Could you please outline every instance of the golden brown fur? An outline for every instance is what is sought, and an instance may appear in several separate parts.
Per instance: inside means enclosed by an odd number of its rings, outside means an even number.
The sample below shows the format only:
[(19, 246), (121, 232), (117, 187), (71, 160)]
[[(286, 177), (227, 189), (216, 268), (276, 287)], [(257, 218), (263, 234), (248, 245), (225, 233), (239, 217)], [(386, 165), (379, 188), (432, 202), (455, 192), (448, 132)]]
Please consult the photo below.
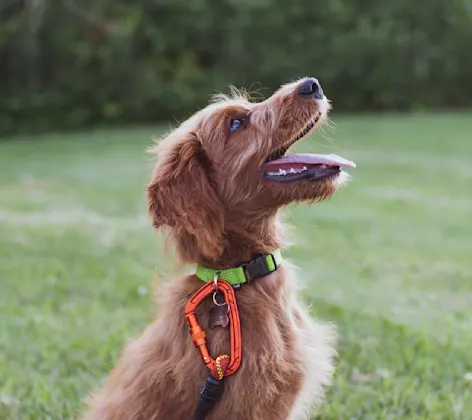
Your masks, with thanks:
[[(155, 149), (158, 159), (148, 191), (149, 208), (155, 228), (166, 227), (175, 244), (178, 256), (183, 263), (201, 263), (214, 268), (229, 268), (250, 260), (259, 254), (272, 252), (283, 245), (278, 218), (278, 209), (288, 203), (321, 200), (331, 196), (345, 179), (342, 175), (314, 182), (304, 180), (288, 184), (269, 183), (261, 178), (260, 169), (266, 157), (273, 151), (295, 137), (314, 114), (320, 112), (324, 119), (328, 110), (328, 100), (308, 101), (297, 96), (298, 82), (283, 87), (266, 101), (254, 104), (241, 97), (221, 98), (193, 116), (165, 138)], [(333, 372), (332, 330), (313, 321), (304, 307), (297, 299), (296, 279), (292, 268), (286, 260), (276, 272), (242, 287), (236, 292), (240, 314), (243, 338), (243, 357), (240, 369), (225, 380), (225, 393), (209, 416), (208, 420), (267, 420), (306, 419), (310, 409), (319, 403)], [(102, 391), (95, 394), (85, 420), (191, 420), (197, 401), (200, 388), (208, 373), (190, 339), (183, 312), (187, 300), (203, 284), (193, 274), (175, 280), (161, 296), (163, 301), (158, 315), (137, 340), (129, 344)], [(197, 312), (200, 323), (206, 328), (211, 354), (215, 355), (229, 351), (228, 330), (208, 328), (208, 313), (212, 302), (206, 302)], [(245, 126), (233, 134), (229, 134), (229, 118), (247, 115)]]

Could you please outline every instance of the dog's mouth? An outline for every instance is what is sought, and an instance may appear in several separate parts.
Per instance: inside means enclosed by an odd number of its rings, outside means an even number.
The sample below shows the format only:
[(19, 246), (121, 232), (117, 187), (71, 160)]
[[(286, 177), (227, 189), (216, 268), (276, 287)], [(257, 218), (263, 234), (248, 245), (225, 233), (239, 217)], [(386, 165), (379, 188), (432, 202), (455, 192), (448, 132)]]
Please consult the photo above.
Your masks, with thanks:
[(286, 155), (289, 148), (307, 135), (314, 129), (321, 116), (318, 112), (307, 124), (303, 130), (291, 141), (286, 145), (276, 150), (268, 156), (262, 167), (262, 174), (263, 178), (272, 182), (283, 183), (289, 183), (304, 179), (315, 181), (339, 175), (342, 172), (341, 167), (356, 167), (355, 163), (333, 154), (300, 154)]

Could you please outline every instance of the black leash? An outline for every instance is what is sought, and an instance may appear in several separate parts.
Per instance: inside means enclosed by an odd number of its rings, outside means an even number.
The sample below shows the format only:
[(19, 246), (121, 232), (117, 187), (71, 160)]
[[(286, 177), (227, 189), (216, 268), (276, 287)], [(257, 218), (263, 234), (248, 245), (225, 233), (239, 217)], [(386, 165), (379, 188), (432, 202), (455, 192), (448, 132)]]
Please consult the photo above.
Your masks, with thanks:
[(215, 378), (210, 375), (207, 378), (201, 390), (198, 405), (194, 416), (194, 420), (204, 420), (216, 403), (220, 398), (223, 393), (224, 389), (224, 384), (223, 379), (220, 380)]

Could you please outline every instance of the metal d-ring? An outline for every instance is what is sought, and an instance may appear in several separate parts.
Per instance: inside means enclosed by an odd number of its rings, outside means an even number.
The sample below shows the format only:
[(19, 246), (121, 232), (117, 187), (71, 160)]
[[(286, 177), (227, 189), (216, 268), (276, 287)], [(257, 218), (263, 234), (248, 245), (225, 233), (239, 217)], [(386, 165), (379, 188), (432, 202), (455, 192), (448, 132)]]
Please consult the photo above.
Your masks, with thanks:
[(217, 283), (219, 272), (216, 272), (214, 276), (213, 282), (214, 284), (215, 294), (218, 290), (218, 286)]
[(216, 298), (218, 294), (218, 284), (217, 284), (219, 272), (216, 272), (213, 280), (215, 290), (213, 294), (213, 302), (215, 305), (220, 307), (225, 305), (226, 303), (223, 299), (223, 302), (219, 304)]

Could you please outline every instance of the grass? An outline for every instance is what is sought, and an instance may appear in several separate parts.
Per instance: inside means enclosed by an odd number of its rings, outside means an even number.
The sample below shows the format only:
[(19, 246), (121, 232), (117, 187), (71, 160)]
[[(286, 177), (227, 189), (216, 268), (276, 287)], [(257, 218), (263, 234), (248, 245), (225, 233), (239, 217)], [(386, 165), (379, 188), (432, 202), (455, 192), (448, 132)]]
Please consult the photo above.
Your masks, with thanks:
[[(286, 219), (297, 227), (298, 242), (284, 253), (302, 267), (308, 283), (304, 295), (316, 317), (336, 323), (340, 333), (338, 369), (326, 401), (316, 419), (472, 419), (472, 383), (466, 374), (472, 372), (472, 261), (471, 257), (472, 219), (472, 141), (472, 119), (470, 114), (426, 114), (410, 116), (335, 117), (336, 126), (306, 142), (300, 149), (338, 153), (357, 162), (353, 182), (325, 204), (289, 208)], [(152, 288), (154, 267), (162, 277), (174, 266), (162, 256), (162, 248), (147, 220), (144, 195), (150, 164), (144, 150), (159, 127), (5, 139), (0, 145), (0, 419), (68, 419), (76, 416), (88, 392), (99, 385), (116, 360), (124, 343), (141, 331), (153, 313)]]

